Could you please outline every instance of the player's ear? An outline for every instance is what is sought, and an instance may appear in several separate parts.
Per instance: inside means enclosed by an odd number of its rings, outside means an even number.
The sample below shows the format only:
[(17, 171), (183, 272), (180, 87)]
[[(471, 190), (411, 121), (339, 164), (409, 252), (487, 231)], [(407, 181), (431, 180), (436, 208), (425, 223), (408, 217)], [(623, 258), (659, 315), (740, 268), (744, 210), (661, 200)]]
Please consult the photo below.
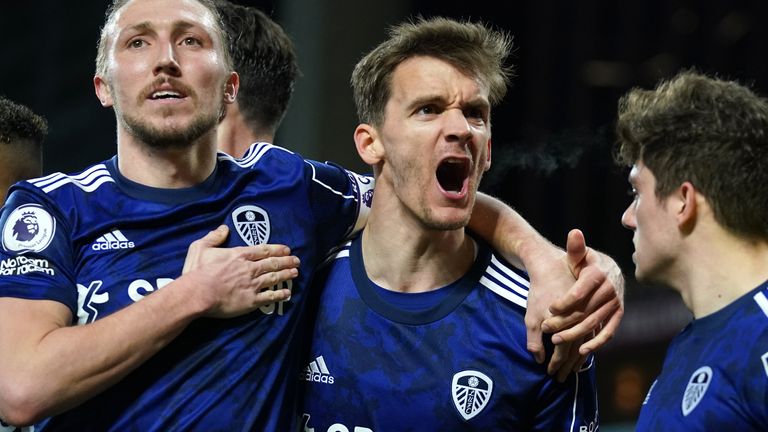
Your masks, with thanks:
[(234, 103), (239, 89), (239, 75), (233, 71), (230, 75), (225, 85), (224, 94), (224, 103), (230, 104)]
[(490, 169), (491, 165), (491, 158), (492, 142), (490, 137), (487, 142), (487, 157), (485, 163), (484, 171), (488, 171)]
[(680, 229), (687, 233), (691, 231), (695, 225), (697, 219), (700, 203), (696, 200), (701, 196), (697, 192), (695, 186), (689, 182), (684, 182), (671, 196), (673, 200), (672, 203), (676, 218)]
[(376, 165), (381, 162), (384, 155), (384, 150), (382, 144), (378, 138), (378, 132), (375, 127), (365, 123), (360, 123), (354, 131), (354, 139), (358, 153), (363, 161), (370, 165)]
[(113, 106), (113, 98), (111, 94), (111, 90), (107, 82), (103, 77), (99, 75), (94, 75), (93, 82), (96, 95), (103, 107), (109, 107)]

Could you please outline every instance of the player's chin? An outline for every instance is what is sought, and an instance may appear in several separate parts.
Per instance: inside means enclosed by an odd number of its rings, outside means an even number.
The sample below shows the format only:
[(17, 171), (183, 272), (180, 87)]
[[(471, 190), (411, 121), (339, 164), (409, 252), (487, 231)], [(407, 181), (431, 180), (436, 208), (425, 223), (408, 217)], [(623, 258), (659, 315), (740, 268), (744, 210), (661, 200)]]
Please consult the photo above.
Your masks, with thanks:
[(469, 222), (471, 214), (471, 211), (466, 209), (450, 208), (444, 208), (433, 212), (425, 221), (427, 226), (431, 229), (445, 231), (461, 229), (467, 226)]

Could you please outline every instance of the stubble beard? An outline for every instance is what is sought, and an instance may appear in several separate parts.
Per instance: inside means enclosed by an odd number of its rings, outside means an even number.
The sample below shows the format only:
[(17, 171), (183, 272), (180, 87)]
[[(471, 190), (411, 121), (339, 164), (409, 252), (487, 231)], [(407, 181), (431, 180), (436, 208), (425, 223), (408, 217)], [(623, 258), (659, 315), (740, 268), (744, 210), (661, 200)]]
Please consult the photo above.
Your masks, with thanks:
[(467, 217), (462, 220), (456, 221), (444, 221), (439, 219), (435, 216), (430, 208), (423, 206), (422, 211), (423, 216), (420, 218), (423, 226), (429, 230), (440, 231), (451, 231), (465, 228), (469, 222), (471, 213)]
[(176, 128), (159, 128), (142, 119), (123, 113), (119, 117), (122, 124), (129, 133), (151, 148), (158, 150), (182, 149), (190, 147), (201, 137), (212, 130), (218, 123), (218, 115), (203, 113), (196, 115), (186, 127)]

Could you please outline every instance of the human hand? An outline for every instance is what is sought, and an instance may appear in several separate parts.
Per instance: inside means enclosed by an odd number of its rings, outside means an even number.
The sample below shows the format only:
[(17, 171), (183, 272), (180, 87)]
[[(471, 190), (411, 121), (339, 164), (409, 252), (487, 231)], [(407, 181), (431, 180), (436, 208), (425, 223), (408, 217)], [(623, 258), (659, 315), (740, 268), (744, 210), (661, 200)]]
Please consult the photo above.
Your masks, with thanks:
[(284, 245), (271, 245), (267, 244), (228, 248), (218, 248), (226, 239), (228, 234), (228, 228), (222, 225), (202, 238), (195, 241), (189, 247), (181, 276), (192, 280), (192, 299), (202, 303), (205, 316), (222, 318), (235, 317), (252, 311), (259, 307), (289, 299), (291, 294), (289, 289), (278, 289), (279, 283), (295, 278), (298, 274), (299, 258), (290, 255), (290, 249)]
[[(583, 357), (605, 345), (614, 336), (624, 313), (624, 279), (618, 265), (609, 257), (584, 245), (585, 251), (581, 260), (577, 260), (579, 254), (569, 255), (569, 268), (577, 280), (564, 296), (553, 303), (549, 309), (553, 316), (545, 320), (542, 325), (543, 331), (553, 333), (552, 340), (554, 344), (571, 343), (585, 340), (578, 349), (578, 354)], [(573, 235), (574, 241), (583, 243), (583, 234), (578, 230), (572, 230), (569, 234), (569, 244)]]
[[(532, 352), (538, 363), (543, 363), (545, 359), (545, 349), (543, 344), (542, 323), (551, 316), (549, 309), (560, 297), (566, 294), (568, 289), (577, 281), (571, 269), (584, 259), (586, 252), (586, 247), (583, 236), (577, 231), (578, 235), (574, 233), (569, 234), (567, 245), (565, 252), (548, 243), (543, 247), (539, 245), (536, 256), (528, 260), (526, 267), (531, 281), (525, 319), (527, 331), (527, 349)], [(557, 374), (558, 380), (563, 381), (571, 370), (583, 361), (578, 354), (579, 341), (561, 343), (555, 345), (553, 354), (547, 367), (547, 371), (551, 375)]]

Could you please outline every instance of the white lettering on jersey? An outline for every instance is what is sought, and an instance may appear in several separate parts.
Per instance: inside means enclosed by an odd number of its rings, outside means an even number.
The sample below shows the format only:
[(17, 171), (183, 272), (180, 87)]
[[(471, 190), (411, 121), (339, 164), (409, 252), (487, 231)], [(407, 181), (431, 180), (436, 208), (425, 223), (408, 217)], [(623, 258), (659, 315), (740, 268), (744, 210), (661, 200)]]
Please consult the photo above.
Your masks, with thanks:
[(78, 324), (86, 324), (95, 321), (98, 316), (98, 310), (93, 306), (96, 304), (105, 304), (109, 299), (109, 292), (98, 293), (98, 290), (102, 287), (103, 282), (99, 280), (90, 283), (88, 287), (77, 283), (78, 297)]
[(158, 278), (155, 285), (148, 281), (143, 279), (136, 280), (130, 283), (128, 287), (128, 296), (135, 302), (141, 300), (152, 292), (163, 287), (174, 280), (170, 278)]
[(304, 381), (321, 383), (326, 384), (334, 384), (334, 378), (328, 368), (322, 355), (309, 363), (300, 374), (299, 379)]
[[(326, 432), (350, 432), (349, 428), (344, 425), (340, 423), (335, 423), (328, 428)], [(315, 428), (309, 426), (309, 420), (311, 416), (305, 413), (303, 415), (304, 426), (303, 428), (304, 432), (315, 432)], [(365, 427), (355, 426), (352, 432), (373, 432), (373, 430)]]
[(21, 275), (34, 272), (41, 272), (52, 276), (56, 274), (47, 259), (30, 258), (23, 256), (18, 256), (13, 258), (7, 258), (4, 260), (0, 261), (0, 275)]
[[(98, 310), (96, 305), (108, 303), (110, 296), (106, 289), (102, 289), (103, 281), (99, 280), (90, 283), (87, 287), (81, 284), (77, 284), (78, 294), (78, 324), (85, 324), (95, 321), (98, 317)], [(137, 279), (129, 283), (127, 290), (127, 295), (132, 301), (137, 302), (153, 292), (162, 288), (175, 280), (171, 278), (157, 278), (154, 284), (148, 280), (144, 279)], [(276, 312), (281, 316), (285, 313), (285, 308), (284, 303), (290, 301), (290, 297), (286, 300), (262, 306), (258, 309), (267, 316)], [(288, 280), (263, 290), (283, 288), (292, 289), (292, 281)]]
[[(270, 315), (276, 312), (277, 310), (277, 314), (281, 316), (284, 315), (284, 303), (290, 301), (290, 296), (288, 299), (279, 301), (275, 303), (271, 303), (260, 307), (259, 310), (266, 315)], [(287, 289), (292, 290), (292, 280), (288, 280), (280, 283), (267, 288), (261, 290), (262, 292), (268, 290)]]
[(98, 237), (90, 247), (95, 251), (116, 250), (125, 249), (130, 249), (135, 247), (135, 244), (124, 236), (120, 230), (115, 229), (110, 232)]
[(688, 415), (693, 411), (703, 398), (713, 378), (713, 372), (711, 368), (707, 366), (703, 366), (696, 370), (690, 378), (682, 399), (681, 408), (684, 416)]
[(766, 373), (767, 378), (768, 376), (768, 352), (767, 352), (761, 356), (762, 363)]

